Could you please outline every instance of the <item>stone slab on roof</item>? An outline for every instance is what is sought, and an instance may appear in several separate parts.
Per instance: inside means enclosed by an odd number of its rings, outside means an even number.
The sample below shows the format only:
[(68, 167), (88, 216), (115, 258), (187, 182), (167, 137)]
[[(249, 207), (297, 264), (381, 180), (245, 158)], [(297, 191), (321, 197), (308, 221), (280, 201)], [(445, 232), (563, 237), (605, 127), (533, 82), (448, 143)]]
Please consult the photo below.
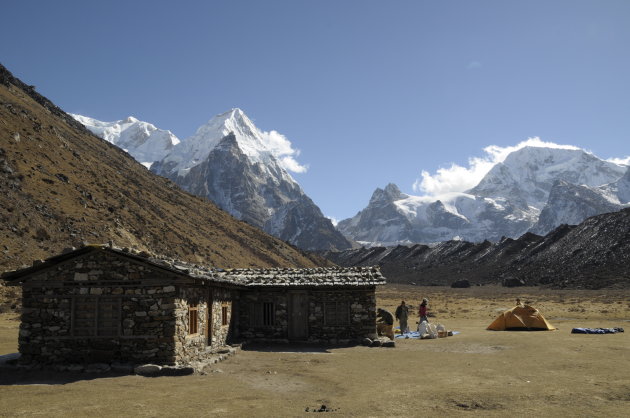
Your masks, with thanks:
[(228, 270), (221, 274), (233, 282), (249, 287), (266, 286), (264, 287), (307, 286), (365, 286), (384, 285), (386, 280), (377, 267), (360, 267), (342, 268), (335, 268), (273, 269), (240, 269)]
[(62, 254), (34, 262), (32, 266), (13, 271), (3, 273), (1, 278), (9, 282), (18, 283), (39, 271), (70, 259), (90, 252), (101, 251), (109, 251), (125, 257), (133, 258), (137, 261), (202, 281), (248, 287), (278, 287), (297, 286), (301, 287), (338, 286), (349, 287), (383, 285), (386, 281), (377, 267), (362, 267), (312, 268), (278, 268), (256, 269), (232, 269), (224, 270), (154, 255), (143, 251), (137, 251), (126, 248), (117, 248), (111, 245), (90, 245), (77, 249), (69, 249)]

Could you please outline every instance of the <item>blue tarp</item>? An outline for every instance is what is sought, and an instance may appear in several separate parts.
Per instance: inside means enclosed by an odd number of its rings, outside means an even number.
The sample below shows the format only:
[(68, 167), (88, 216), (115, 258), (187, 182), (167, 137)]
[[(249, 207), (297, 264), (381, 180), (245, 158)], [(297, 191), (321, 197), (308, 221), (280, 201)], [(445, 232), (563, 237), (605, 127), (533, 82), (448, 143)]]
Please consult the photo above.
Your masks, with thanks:
[[(400, 339), (420, 339), (420, 333), (416, 331), (412, 331), (402, 334), (396, 334), (395, 338)], [(460, 333), (459, 331), (452, 331), (452, 335), (456, 335)], [(398, 327), (395, 329), (399, 329)]]
[(624, 332), (624, 328), (583, 328), (579, 327), (577, 328), (573, 328), (571, 333), (574, 334), (612, 334), (620, 332)]

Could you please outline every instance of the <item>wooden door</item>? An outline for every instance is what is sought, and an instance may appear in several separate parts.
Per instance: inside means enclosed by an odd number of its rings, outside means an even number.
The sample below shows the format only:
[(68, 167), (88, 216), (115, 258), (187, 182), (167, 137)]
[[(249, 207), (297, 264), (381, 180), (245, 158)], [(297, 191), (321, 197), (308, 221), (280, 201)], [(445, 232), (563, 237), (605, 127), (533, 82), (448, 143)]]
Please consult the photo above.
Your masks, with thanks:
[(292, 292), (288, 294), (288, 314), (289, 318), (288, 323), (288, 338), (292, 340), (303, 341), (308, 339), (308, 312), (309, 308), (308, 299), (308, 294), (305, 292)]

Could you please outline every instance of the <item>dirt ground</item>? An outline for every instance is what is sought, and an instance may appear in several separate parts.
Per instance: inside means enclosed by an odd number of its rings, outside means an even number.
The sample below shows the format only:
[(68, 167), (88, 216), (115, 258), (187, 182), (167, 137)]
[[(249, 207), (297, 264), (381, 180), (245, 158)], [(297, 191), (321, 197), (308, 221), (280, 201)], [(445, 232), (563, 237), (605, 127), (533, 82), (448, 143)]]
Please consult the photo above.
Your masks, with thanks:
[[(343, 416), (506, 416), (518, 414), (524, 416), (628, 416), (630, 406), (630, 332), (610, 335), (589, 335), (569, 334), (575, 326), (630, 328), (630, 291), (572, 291), (531, 288), (509, 289), (488, 286), (465, 289), (387, 285), (377, 292), (379, 306), (393, 310), (402, 298), (415, 306), (424, 297), (428, 297), (433, 320), (461, 333), (452, 337), (433, 340), (396, 340), (396, 348), (369, 348), (360, 346), (340, 348), (309, 348), (294, 346), (265, 346), (243, 351), (210, 369), (207, 375), (148, 378), (133, 376), (107, 377), (84, 374), (0, 371), (0, 416), (256, 416), (338, 415)], [(543, 332), (492, 332), (484, 329), (498, 313), (513, 306), (517, 296), (537, 307), (558, 330)], [(16, 352), (18, 321), (13, 314), (0, 314), (0, 354)], [(316, 412), (323, 404), (329, 412)], [(409, 323), (414, 324), (418, 317), (415, 313)]]

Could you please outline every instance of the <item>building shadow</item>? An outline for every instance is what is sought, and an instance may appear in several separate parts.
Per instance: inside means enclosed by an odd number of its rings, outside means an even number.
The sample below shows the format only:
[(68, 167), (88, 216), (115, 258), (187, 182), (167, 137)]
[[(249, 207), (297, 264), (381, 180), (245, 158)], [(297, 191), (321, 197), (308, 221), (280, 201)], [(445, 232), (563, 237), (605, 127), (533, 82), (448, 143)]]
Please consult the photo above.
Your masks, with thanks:
[(311, 343), (298, 343), (292, 342), (288, 343), (274, 342), (269, 343), (265, 342), (250, 342), (252, 343), (243, 344), (241, 349), (244, 351), (269, 352), (278, 353), (295, 353), (330, 354), (332, 349), (355, 347), (356, 344), (336, 344), (338, 345)]
[(27, 370), (9, 366), (2, 366), (0, 369), (0, 386), (11, 386), (48, 385), (63, 385), (83, 381), (88, 381), (97, 379), (112, 378), (124, 376), (129, 376), (129, 373), (108, 371), (103, 373), (70, 372), (68, 371), (59, 372), (51, 369), (33, 370)]

